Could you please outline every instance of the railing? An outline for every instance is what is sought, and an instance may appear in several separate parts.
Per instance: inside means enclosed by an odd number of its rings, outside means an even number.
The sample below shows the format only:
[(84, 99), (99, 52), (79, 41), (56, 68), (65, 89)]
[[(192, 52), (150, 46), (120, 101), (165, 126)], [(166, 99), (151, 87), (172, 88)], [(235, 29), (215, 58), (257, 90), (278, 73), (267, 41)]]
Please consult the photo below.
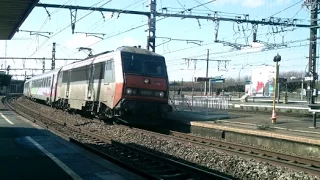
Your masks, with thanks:
[(171, 95), (170, 98), (169, 103), (174, 107), (172, 108), (176, 111), (184, 111), (199, 112), (209, 114), (228, 114), (228, 105), (229, 101), (228, 97), (224, 97), (218, 96), (219, 97), (211, 96), (193, 96), (175, 95)]

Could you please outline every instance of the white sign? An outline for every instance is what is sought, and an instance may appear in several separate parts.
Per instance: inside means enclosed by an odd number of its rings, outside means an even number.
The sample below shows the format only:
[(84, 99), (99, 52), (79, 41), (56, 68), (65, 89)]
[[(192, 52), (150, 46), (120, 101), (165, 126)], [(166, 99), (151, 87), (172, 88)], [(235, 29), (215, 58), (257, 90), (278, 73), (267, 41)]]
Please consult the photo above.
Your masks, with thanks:
[(256, 67), (252, 69), (251, 76), (251, 83), (249, 88), (248, 86), (248, 92), (247, 92), (250, 96), (257, 97), (268, 97), (273, 96), (273, 86), (275, 75), (275, 71), (276, 71), (275, 67), (269, 66), (259, 66), (261, 67)]
[(305, 81), (312, 81), (313, 79), (313, 77), (305, 77)]

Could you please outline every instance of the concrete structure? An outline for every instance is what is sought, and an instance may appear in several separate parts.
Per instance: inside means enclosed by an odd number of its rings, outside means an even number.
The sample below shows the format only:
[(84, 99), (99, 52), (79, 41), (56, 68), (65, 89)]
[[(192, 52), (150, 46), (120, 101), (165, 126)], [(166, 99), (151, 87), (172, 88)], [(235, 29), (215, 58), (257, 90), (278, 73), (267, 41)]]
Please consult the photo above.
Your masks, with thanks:
[(24, 80), (11, 80), (9, 85), (4, 86), (0, 86), (0, 95), (5, 95), (11, 93), (18, 93), (22, 94), (23, 92), (24, 84)]
[[(212, 136), (229, 141), (276, 149), (280, 149), (300, 155), (305, 155), (320, 156), (320, 129), (308, 128), (313, 125), (312, 118), (304, 117), (291, 117), (282, 115), (278, 115), (277, 124), (272, 124), (270, 118), (271, 114), (264, 115), (260, 113), (239, 113), (229, 112), (230, 118), (225, 118), (214, 115), (209, 118), (208, 117), (204, 118), (200, 116), (192, 115), (188, 115), (186, 119), (185, 116), (180, 116), (183, 118), (176, 118), (175, 114), (169, 116), (174, 124), (174, 127), (181, 129), (187, 132), (191, 132), (201, 134), (207, 136)], [(316, 124), (319, 126), (320, 123)]]

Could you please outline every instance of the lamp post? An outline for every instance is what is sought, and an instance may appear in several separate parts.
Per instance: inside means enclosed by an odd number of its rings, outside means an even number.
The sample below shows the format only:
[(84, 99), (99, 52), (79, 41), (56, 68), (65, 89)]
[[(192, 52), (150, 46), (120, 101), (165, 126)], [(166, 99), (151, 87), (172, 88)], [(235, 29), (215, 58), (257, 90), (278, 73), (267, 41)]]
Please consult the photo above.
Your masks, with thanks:
[[(241, 70), (245, 68), (245, 67), (249, 65), (249, 66), (253, 66), (249, 64), (246, 64), (242, 66), (239, 71), (238, 78), (238, 89), (239, 87), (238, 91), (240, 88), (240, 76)], [(238, 93), (240, 99), (240, 92), (238, 92), (239, 94)]]
[[(240, 83), (240, 76), (241, 70), (245, 68), (245, 67), (249, 65), (249, 64), (245, 64), (247, 65), (242, 66), (239, 71), (238, 76), (238, 80)], [(250, 65), (250, 66), (251, 66), (252, 65)]]
[(193, 73), (192, 78), (192, 100), (191, 104), (193, 104), (190, 106), (193, 106), (194, 93), (194, 89), (195, 79), (194, 77), (196, 72), (200, 71), (201, 70), (203, 69), (198, 69), (200, 70), (197, 70)]
[(197, 72), (203, 69), (199, 69), (195, 71), (192, 76), (192, 83), (193, 81), (192, 88), (192, 96), (194, 93), (194, 84), (195, 80), (194, 77), (196, 73)]
[(279, 67), (278, 63), (281, 61), (281, 57), (278, 53), (274, 58), (273, 61), (276, 62), (276, 70), (274, 82), (274, 86), (273, 90), (274, 88), (273, 99), (273, 107), (271, 121), (272, 119), (272, 124), (275, 124), (276, 122), (277, 117), (275, 109), (276, 94), (277, 92), (277, 84), (279, 71)]

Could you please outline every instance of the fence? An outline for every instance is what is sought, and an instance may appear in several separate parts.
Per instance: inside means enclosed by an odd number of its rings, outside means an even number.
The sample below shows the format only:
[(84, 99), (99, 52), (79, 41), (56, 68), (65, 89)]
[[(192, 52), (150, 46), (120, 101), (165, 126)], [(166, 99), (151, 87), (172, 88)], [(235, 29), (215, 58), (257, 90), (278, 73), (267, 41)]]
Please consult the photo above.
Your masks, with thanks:
[(228, 97), (199, 96), (195, 96), (175, 95), (171, 95), (169, 101), (175, 111), (184, 111), (199, 112), (204, 113), (208, 115), (213, 114), (228, 114), (228, 104), (229, 100)]

